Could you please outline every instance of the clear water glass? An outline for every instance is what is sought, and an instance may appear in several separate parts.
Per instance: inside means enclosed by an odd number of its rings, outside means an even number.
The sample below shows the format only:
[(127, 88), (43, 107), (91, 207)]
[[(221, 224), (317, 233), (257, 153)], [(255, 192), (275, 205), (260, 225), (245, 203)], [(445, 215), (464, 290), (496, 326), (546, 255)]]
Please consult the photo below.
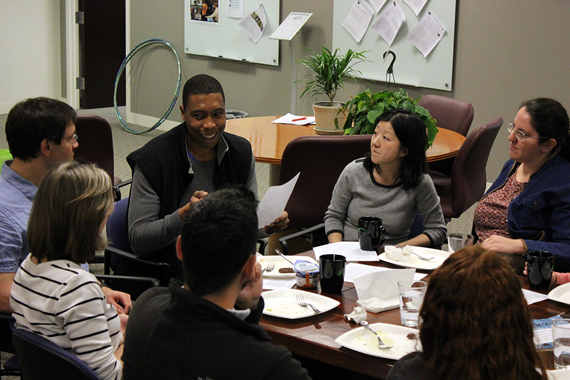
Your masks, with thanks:
[(427, 283), (423, 281), (404, 280), (398, 282), (400, 312), (402, 325), (409, 327), (418, 327), (419, 313), (427, 288)]

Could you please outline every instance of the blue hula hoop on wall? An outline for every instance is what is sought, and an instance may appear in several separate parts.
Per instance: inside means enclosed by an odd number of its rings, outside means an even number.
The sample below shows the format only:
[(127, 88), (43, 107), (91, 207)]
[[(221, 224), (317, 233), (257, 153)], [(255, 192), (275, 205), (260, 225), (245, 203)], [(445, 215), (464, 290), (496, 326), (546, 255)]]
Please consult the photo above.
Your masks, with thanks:
[[(180, 91), (181, 83), (181, 66), (179, 57), (176, 51), (170, 43), (162, 39), (155, 38), (153, 39), (149, 39), (142, 42), (133, 49), (127, 56), (122, 63), (116, 77), (114, 88), (114, 110), (121, 125), (129, 132), (135, 134), (143, 134), (151, 131), (157, 128), (164, 122), (171, 112), (175, 105)], [(118, 84), (121, 76), (128, 63), (134, 56), (138, 52), (145, 47), (155, 43), (163, 44), (169, 47), (173, 52), (177, 60), (178, 74), (177, 84), (173, 99), (167, 111), (160, 119), (160, 120), (149, 129), (141, 131), (133, 129), (125, 123), (119, 111), (117, 101), (117, 94)]]

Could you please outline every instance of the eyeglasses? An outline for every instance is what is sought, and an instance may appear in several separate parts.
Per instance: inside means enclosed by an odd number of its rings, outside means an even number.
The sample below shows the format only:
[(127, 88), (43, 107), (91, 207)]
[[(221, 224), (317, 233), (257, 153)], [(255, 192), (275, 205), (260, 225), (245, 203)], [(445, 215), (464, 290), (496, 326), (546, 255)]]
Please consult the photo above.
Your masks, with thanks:
[(72, 140), (74, 144), (78, 142), (78, 136), (76, 133), (72, 135), (70, 139)]
[(524, 142), (526, 138), (537, 138), (537, 136), (529, 136), (519, 129), (516, 129), (514, 124), (512, 123), (514, 122), (509, 122), (507, 128), (508, 132), (511, 133), (512, 133), (513, 130), (515, 130), (515, 136), (519, 142)]

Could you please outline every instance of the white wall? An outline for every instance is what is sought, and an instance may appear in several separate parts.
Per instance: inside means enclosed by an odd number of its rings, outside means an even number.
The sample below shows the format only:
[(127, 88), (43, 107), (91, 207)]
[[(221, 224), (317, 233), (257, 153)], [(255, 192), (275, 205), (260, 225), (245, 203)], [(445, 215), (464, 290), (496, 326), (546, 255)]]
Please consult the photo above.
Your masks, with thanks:
[(0, 0), (0, 113), (7, 113), (14, 104), (21, 100), (29, 97), (44, 96), (61, 99), (61, 71), (60, 2), (52, 0)]

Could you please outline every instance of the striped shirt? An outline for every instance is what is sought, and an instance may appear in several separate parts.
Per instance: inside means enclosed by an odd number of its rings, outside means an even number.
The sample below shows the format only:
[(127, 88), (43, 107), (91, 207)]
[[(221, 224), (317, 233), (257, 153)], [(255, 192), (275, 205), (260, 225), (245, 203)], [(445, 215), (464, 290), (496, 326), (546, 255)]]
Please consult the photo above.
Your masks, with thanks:
[(124, 338), (120, 330), (120, 321), (114, 307), (106, 303), (104, 295), (95, 277), (82, 269), (79, 265), (67, 260), (57, 260), (36, 264), (31, 261), (31, 255), (27, 256), (16, 273), (12, 287), (10, 303), (16, 323), (16, 327), (30, 331), (46, 338), (75, 355), (94, 371), (100, 379), (121, 379), (122, 367), (120, 361), (115, 358), (114, 353)]

